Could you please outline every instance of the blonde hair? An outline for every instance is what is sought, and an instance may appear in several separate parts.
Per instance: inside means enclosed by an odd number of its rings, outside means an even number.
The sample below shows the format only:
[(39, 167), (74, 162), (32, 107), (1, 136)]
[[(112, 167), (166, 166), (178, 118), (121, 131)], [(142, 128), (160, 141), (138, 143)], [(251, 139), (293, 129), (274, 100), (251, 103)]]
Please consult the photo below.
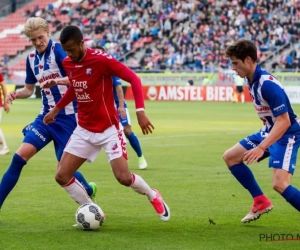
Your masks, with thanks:
[(24, 26), (24, 31), (25, 35), (29, 38), (31, 34), (31, 32), (36, 30), (40, 28), (41, 28), (48, 32), (49, 31), (49, 27), (48, 23), (45, 19), (38, 17), (30, 17), (26, 22)]

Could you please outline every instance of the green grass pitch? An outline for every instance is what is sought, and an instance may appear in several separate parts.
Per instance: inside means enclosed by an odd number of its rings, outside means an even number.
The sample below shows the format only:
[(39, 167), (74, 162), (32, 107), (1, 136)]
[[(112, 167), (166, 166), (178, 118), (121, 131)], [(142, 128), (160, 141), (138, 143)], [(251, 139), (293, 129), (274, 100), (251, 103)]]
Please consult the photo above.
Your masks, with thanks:
[[(54, 179), (56, 163), (52, 144), (37, 154), (25, 167), (17, 185), (6, 201), (0, 214), (0, 249), (11, 250), (67, 250), (119, 249), (144, 250), (172, 250), (261, 249), (299, 249), (300, 241), (266, 242), (265, 235), (272, 239), (285, 238), (284, 234), (291, 234), (288, 238), (300, 236), (299, 213), (281, 198), (272, 188), (272, 170), (267, 167), (267, 161), (252, 166), (253, 171), (263, 190), (273, 202), (275, 208), (272, 212), (249, 224), (243, 224), (239, 221), (251, 208), (252, 200), (247, 191), (240, 186), (225, 166), (222, 159), (223, 152), (243, 137), (258, 130), (261, 124), (251, 104), (180, 102), (146, 102), (148, 115), (155, 127), (153, 135), (144, 136), (139, 129), (134, 112), (134, 103), (129, 101), (133, 130), (139, 137), (142, 148), (149, 165), (147, 170), (139, 170), (136, 156), (128, 143), (129, 163), (131, 171), (140, 175), (152, 186), (160, 191), (171, 210), (171, 220), (167, 223), (160, 221), (146, 197), (136, 194), (129, 188), (121, 187), (114, 178), (103, 151), (93, 163), (87, 163), (82, 166), (81, 171), (89, 181), (95, 181), (98, 185), (97, 201), (108, 217), (103, 227), (97, 232), (82, 231), (71, 226), (75, 221), (74, 215), (78, 205), (72, 201), (64, 190), (57, 185)], [(0, 157), (0, 177), (9, 165), (14, 153), (22, 142), (21, 129), (35, 118), (41, 105), (39, 100), (16, 100), (9, 114), (3, 114), (1, 127), (5, 134), (11, 153)], [(300, 188), (300, 175), (297, 169), (291, 183)], [(300, 105), (294, 105), (295, 111), (300, 115)], [(210, 217), (217, 225), (208, 223)]]

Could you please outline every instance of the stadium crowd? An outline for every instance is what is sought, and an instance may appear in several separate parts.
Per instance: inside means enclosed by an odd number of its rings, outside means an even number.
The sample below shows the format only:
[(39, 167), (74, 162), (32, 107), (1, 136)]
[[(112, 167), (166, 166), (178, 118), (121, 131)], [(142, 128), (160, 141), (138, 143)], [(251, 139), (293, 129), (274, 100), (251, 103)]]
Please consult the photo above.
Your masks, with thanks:
[[(89, 46), (102, 46), (116, 58), (125, 61), (128, 66), (136, 70), (164, 70), (168, 69), (179, 71), (213, 71), (220, 67), (225, 69), (229, 67), (229, 62), (225, 57), (224, 48), (237, 39), (244, 38), (255, 41), (259, 49), (258, 56), (260, 61), (264, 60), (280, 47), (290, 42), (295, 42), (299, 36), (299, 13), (300, 5), (296, 0), (235, 0), (231, 1), (217, 0), (200, 0), (196, 1), (182, 0), (84, 0), (77, 4), (73, 4), (63, 0), (60, 6), (49, 4), (47, 8), (41, 9), (37, 6), (32, 10), (27, 10), (24, 16), (41, 16), (51, 23), (58, 30), (71, 23), (78, 25), (85, 35), (85, 39)], [(299, 61), (296, 52), (291, 55), (283, 56), (274, 67), (279, 68), (298, 68)]]

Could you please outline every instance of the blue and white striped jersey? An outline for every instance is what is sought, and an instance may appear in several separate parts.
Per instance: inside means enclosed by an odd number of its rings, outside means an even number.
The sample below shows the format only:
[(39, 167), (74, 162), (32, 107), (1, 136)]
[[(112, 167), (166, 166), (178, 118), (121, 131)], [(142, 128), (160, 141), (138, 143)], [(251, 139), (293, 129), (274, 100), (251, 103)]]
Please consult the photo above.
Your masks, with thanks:
[(248, 85), (250, 94), (256, 111), (259, 117), (263, 121), (264, 125), (262, 130), (268, 133), (270, 132), (276, 120), (276, 117), (285, 113), (288, 112), (291, 123), (291, 126), (286, 130), (285, 134), (300, 132), (300, 127), (297, 116), (292, 109), (290, 101), (281, 84), (275, 77), (268, 72), (264, 70), (258, 65), (257, 65), (252, 82), (250, 83), (246, 80)]
[[(63, 59), (67, 56), (66, 52), (62, 49), (60, 44), (50, 40), (46, 50), (43, 54), (39, 54), (36, 50), (32, 51), (27, 58), (26, 65), (26, 75), (25, 84), (36, 84), (37, 82), (41, 83), (46, 80), (64, 77), (67, 76), (63, 68), (62, 63)], [(67, 90), (68, 86), (62, 85), (57, 85), (49, 89), (45, 89), (41, 90), (43, 106), (41, 109), (40, 113), (44, 115), (50, 111), (60, 100)], [(66, 115), (77, 113), (76, 100), (74, 100), (58, 113)]]
[[(121, 82), (119, 78), (114, 76), (113, 77), (113, 84), (114, 90), (113, 88), (114, 94), (114, 98), (117, 110), (119, 106), (119, 99), (117, 95), (117, 93), (115, 87), (122, 84), (121, 83)], [(124, 108), (127, 108), (127, 105), (125, 99), (124, 102)]]

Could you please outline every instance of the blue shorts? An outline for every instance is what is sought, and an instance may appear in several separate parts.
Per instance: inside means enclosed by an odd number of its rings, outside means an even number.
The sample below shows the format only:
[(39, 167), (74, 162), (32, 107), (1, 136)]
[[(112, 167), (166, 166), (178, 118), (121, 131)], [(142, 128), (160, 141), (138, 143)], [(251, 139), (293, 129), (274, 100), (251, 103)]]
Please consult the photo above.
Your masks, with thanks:
[[(300, 132), (296, 135), (285, 135), (267, 149), (264, 154), (259, 160), (260, 161), (270, 156), (269, 161), (269, 167), (274, 168), (283, 169), (293, 174), (295, 169), (297, 157), (298, 150), (300, 145)], [(249, 150), (254, 148), (263, 141), (266, 136), (265, 132), (258, 132), (247, 137), (243, 139), (239, 142), (245, 149)]]
[(22, 132), (24, 135), (23, 143), (28, 143), (32, 145), (39, 151), (43, 148), (50, 142), (53, 140), (56, 156), (57, 160), (60, 161), (64, 149), (69, 139), (77, 125), (77, 119), (75, 113), (70, 115), (60, 115), (56, 116), (56, 120), (53, 124), (45, 125), (43, 122), (43, 115), (39, 115), (35, 120), (35, 121), (23, 128)]
[(131, 125), (130, 117), (129, 113), (128, 108), (125, 108), (126, 112), (126, 117), (124, 118), (121, 117), (119, 113), (119, 118), (121, 123), (123, 127), (130, 125)]

